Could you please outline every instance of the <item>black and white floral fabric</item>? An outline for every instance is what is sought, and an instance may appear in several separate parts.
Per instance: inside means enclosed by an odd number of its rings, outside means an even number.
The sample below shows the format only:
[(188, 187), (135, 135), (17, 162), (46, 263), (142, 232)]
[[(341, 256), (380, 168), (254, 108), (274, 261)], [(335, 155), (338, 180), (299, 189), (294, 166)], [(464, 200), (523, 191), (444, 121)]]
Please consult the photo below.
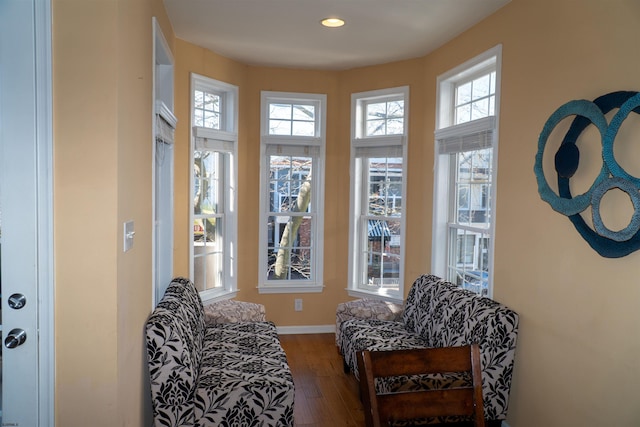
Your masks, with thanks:
[(173, 280), (162, 299), (146, 323), (147, 352), (150, 376), (155, 426), (192, 426), (196, 427), (231, 426), (293, 426), (294, 385), (292, 376), (274, 324), (270, 322), (246, 322), (205, 325), (203, 305), (193, 284), (188, 279), (178, 278)]
[[(474, 343), (480, 344), (485, 418), (491, 420), (506, 419), (509, 394), (513, 369), (518, 328), (518, 314), (502, 304), (460, 288), (434, 275), (423, 275), (416, 280), (408, 294), (402, 318), (399, 322), (370, 319), (353, 319), (342, 322), (340, 347), (346, 364), (358, 378), (356, 353), (363, 350), (388, 350), (417, 348), (459, 346)], [(430, 381), (453, 381), (446, 378), (404, 377), (377, 383), (380, 391), (391, 391), (401, 389), (414, 389), (428, 387)]]

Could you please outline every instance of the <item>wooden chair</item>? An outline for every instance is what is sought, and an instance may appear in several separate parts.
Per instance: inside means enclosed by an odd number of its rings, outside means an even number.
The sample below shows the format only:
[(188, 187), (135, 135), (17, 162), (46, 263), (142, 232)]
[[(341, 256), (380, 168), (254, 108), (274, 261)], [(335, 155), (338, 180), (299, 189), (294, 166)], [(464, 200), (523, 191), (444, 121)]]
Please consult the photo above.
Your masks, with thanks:
[[(385, 351), (363, 351), (358, 353), (358, 367), (360, 375), (360, 389), (365, 411), (366, 427), (375, 427), (388, 426), (393, 420), (410, 420), (446, 416), (461, 416), (472, 417), (475, 427), (485, 427), (479, 346), (474, 344), (469, 346)], [(466, 387), (426, 389), (388, 393), (377, 393), (375, 385), (375, 378), (391, 377), (403, 375), (418, 375), (444, 373), (466, 373), (471, 375), (472, 384)]]

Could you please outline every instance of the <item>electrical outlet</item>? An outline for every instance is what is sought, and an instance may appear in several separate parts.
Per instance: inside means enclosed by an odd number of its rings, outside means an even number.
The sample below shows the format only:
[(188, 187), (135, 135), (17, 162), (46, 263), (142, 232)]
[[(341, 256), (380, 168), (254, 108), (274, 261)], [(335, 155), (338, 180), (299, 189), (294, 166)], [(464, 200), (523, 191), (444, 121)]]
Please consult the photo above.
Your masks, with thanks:
[(295, 299), (294, 301), (294, 305), (295, 311), (302, 311), (303, 309), (303, 300), (301, 299)]

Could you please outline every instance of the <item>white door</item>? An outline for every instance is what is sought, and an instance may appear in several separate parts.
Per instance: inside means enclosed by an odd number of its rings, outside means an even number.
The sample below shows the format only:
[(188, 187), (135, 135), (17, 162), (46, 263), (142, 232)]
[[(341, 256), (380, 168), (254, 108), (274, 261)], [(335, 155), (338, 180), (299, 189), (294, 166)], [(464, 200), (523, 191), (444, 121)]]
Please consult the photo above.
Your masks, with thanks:
[(50, 199), (50, 109), (50, 51), (50, 7), (47, 0), (0, 0), (0, 226), (0, 277), (2, 344), (2, 399), (1, 426), (28, 426), (51, 425), (52, 415), (51, 381), (49, 374), (52, 351), (41, 352), (43, 343), (49, 343), (53, 317), (48, 309), (52, 295), (50, 229), (51, 206)]

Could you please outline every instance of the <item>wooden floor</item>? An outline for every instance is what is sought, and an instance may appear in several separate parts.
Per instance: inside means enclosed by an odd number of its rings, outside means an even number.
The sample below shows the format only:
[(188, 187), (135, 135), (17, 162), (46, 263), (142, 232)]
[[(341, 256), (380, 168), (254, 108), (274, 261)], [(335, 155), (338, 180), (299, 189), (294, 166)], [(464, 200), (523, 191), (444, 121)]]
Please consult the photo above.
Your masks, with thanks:
[(293, 375), (295, 386), (295, 401), (294, 412), (295, 426), (337, 427), (342, 426), (364, 426), (364, 418), (362, 405), (359, 399), (358, 384), (353, 375), (344, 374), (342, 359), (335, 346), (335, 338), (332, 334), (280, 335), (281, 343), (287, 355), (288, 362)]

